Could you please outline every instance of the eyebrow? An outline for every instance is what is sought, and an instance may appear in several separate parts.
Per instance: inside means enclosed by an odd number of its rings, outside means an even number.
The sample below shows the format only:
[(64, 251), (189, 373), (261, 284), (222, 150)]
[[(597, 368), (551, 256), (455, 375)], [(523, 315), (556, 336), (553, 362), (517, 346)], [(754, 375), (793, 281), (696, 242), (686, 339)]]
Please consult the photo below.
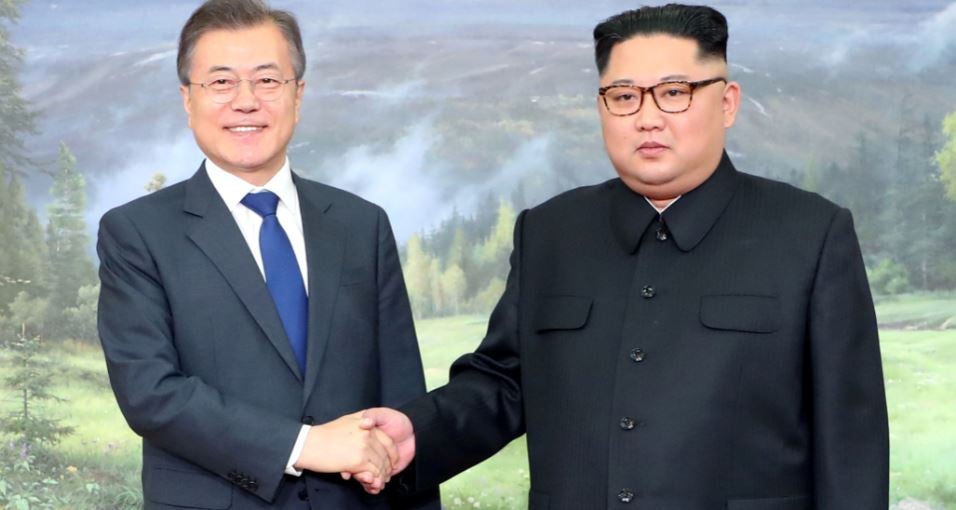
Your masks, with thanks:
[[(207, 73), (224, 72), (236, 73), (236, 70), (234, 68), (227, 66), (213, 66), (208, 69)], [(268, 63), (264, 64), (257, 65), (253, 70), (255, 72), (266, 70), (279, 70), (279, 66), (275, 63)]]
[[(690, 79), (687, 75), (677, 74), (673, 75), (668, 75), (661, 78), (658, 83), (673, 81), (686, 81)], [(609, 86), (622, 85), (635, 85), (634, 80), (630, 79), (619, 79), (612, 82)]]

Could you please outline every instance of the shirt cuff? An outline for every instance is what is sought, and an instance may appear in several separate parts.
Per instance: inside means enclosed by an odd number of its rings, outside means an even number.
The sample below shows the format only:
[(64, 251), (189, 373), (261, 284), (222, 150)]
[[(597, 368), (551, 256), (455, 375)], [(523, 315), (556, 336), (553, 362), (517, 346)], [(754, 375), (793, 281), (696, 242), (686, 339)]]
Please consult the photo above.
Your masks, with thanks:
[(296, 470), (294, 466), (302, 452), (304, 447), (306, 438), (310, 428), (310, 425), (303, 425), (295, 443), (294, 444), (290, 457), (285, 469), (285, 473), (294, 476), (298, 477), (302, 475), (302, 470)]

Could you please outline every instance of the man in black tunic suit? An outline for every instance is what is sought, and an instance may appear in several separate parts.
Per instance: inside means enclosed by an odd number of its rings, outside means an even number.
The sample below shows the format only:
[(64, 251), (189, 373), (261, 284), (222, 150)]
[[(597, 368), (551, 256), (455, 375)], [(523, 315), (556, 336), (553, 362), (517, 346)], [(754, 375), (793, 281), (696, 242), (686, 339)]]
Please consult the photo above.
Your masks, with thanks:
[(366, 413), (397, 442), (403, 463), (417, 458), (402, 482), (413, 488), (430, 487), (484, 459), (526, 432), (531, 476), (530, 509), (638, 508), (660, 510), (876, 510), (888, 507), (888, 426), (876, 320), (860, 251), (849, 211), (815, 195), (781, 183), (738, 172), (725, 151), (725, 131), (733, 125), (740, 103), (740, 87), (728, 77), (726, 19), (709, 7), (670, 5), (628, 11), (604, 21), (594, 31), (600, 86), (597, 101), (608, 155), (620, 178), (567, 192), (520, 214), (515, 227), (510, 276), (480, 347), (454, 363), (449, 384), (396, 410), (375, 409)]

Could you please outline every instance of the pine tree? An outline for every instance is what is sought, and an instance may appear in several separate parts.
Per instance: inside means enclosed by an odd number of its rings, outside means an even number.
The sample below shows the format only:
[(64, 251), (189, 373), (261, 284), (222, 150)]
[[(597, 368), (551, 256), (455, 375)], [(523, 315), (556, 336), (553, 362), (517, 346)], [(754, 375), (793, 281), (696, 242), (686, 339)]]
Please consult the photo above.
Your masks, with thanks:
[(863, 131), (857, 134), (853, 156), (848, 165), (839, 175), (831, 174), (829, 179), (838, 189), (838, 194), (834, 195), (834, 200), (842, 206), (849, 208), (853, 214), (856, 231), (865, 254), (875, 254), (884, 250), (884, 241), (883, 236), (885, 232), (883, 212), (887, 204), (887, 184), (885, 164), (881, 162), (885, 160), (878, 152), (878, 148)]
[(945, 144), (935, 155), (935, 162), (937, 166), (940, 186), (948, 199), (942, 204), (940, 213), (942, 217), (940, 228), (936, 234), (939, 244), (935, 249), (940, 255), (935, 271), (942, 287), (952, 289), (956, 288), (956, 259), (953, 255), (956, 251), (956, 112), (948, 115), (943, 122), (943, 132)]
[(487, 235), (490, 230), (494, 227), (497, 216), (500, 200), (494, 195), (490, 193), (486, 193), (481, 199), (475, 211), (474, 218), (466, 231), (466, 235), (472, 239), (479, 239)]
[(11, 356), (11, 367), (3, 381), (14, 397), (15, 405), (11, 411), (0, 419), (0, 429), (7, 435), (13, 437), (19, 448), (31, 456), (36, 449), (55, 445), (63, 437), (71, 433), (72, 427), (59, 425), (59, 420), (45, 417), (42, 403), (63, 401), (50, 391), (53, 384), (53, 376), (59, 372), (44, 354), (40, 338), (31, 334), (32, 316), (36, 306), (36, 300), (27, 299), (23, 292), (17, 299), (18, 306), (14, 306), (13, 321), (20, 323), (16, 340), (9, 345)]
[(405, 253), (405, 261), (403, 270), (412, 309), (416, 317), (423, 317), (428, 316), (432, 313), (431, 286), (431, 278), (430, 271), (431, 261), (423, 246), (422, 237), (419, 233), (413, 233), (407, 243)]
[[(488, 224), (483, 241), (473, 243), (469, 256), (464, 257), (464, 265), (459, 265), (466, 279), (465, 301), (468, 311), (487, 311), (489, 302), (497, 301), (497, 296), (490, 296), (498, 292), (497, 287), (489, 290), (490, 283), (497, 279), (502, 281), (508, 270), (508, 257), (511, 251), (513, 228), (516, 216), (515, 210), (511, 203), (505, 200), (499, 200), (495, 212), (494, 220)], [(450, 258), (445, 268), (450, 267), (455, 261)], [(460, 303), (457, 307), (461, 312), (463, 307)]]
[(455, 264), (450, 264), (441, 275), (440, 281), (442, 293), (445, 301), (445, 305), (442, 311), (444, 315), (461, 313), (464, 302), (467, 283), (465, 273), (459, 265)]
[(469, 307), (472, 312), (487, 316), (493, 309), (505, 290), (506, 284), (504, 278), (495, 276), (488, 281), (485, 288), (476, 293), (469, 303)]
[(49, 221), (47, 227), (47, 287), (49, 292), (51, 316), (46, 321), (47, 330), (52, 336), (61, 338), (68, 333), (63, 315), (65, 310), (76, 306), (79, 288), (95, 283), (95, 275), (92, 263), (87, 254), (89, 240), (83, 215), (86, 204), (85, 179), (76, 169), (76, 159), (65, 144), (60, 145), (59, 170), (54, 179), (52, 190), (53, 200), (49, 207)]
[(459, 225), (455, 230), (444, 261), (444, 266), (447, 268), (454, 265), (459, 267), (462, 271), (465, 278), (465, 286), (463, 297), (472, 296), (480, 290), (486, 283), (477, 281), (477, 276), (474, 249), (476, 242), (469, 242), (464, 225)]
[(17, 324), (15, 339), (4, 344), (4, 371), (0, 383), (4, 387), (6, 396), (0, 417), (0, 435), (5, 436), (0, 443), (0, 507), (19, 510), (75, 508), (58, 489), (58, 482), (52, 475), (59, 463), (58, 455), (53, 448), (59, 441), (73, 432), (73, 427), (62, 425), (61, 420), (51, 416), (51, 410), (62, 409), (62, 405), (53, 405), (63, 401), (53, 393), (54, 379), (64, 371), (51, 360), (39, 337), (35, 333), (44, 306), (45, 298), (28, 298), (26, 292), (21, 292), (10, 306), (10, 317), (7, 322)]
[(0, 0), (0, 166), (16, 173), (21, 173), (28, 162), (24, 152), (23, 136), (35, 133), (35, 113), (30, 110), (28, 105), (21, 95), (21, 88), (17, 75), (22, 59), (22, 51), (11, 43), (10, 34), (6, 27), (19, 19), (19, 10), (22, 0)]
[(496, 220), (493, 228), (489, 236), (480, 248), (479, 255), (481, 261), (494, 267), (494, 275), (501, 276), (507, 272), (507, 259), (512, 247), (513, 230), (516, 214), (513, 206), (505, 200), (501, 200), (498, 207)]
[(4, 219), (0, 223), (0, 315), (6, 312), (6, 308), (20, 291), (27, 291), (32, 297), (41, 294), (41, 287), (32, 284), (39, 281), (42, 273), (45, 250), (42, 233), (35, 211), (27, 206), (23, 188), (18, 177), (6, 173), (3, 163), (0, 163), (0, 218)]
[(39, 275), (35, 257), (42, 254), (33, 243), (37, 233), (32, 231), (38, 224), (35, 214), (26, 207), (21, 186), (15, 175), (22, 174), (27, 162), (24, 152), (23, 137), (35, 133), (35, 113), (31, 112), (26, 101), (21, 97), (21, 89), (17, 75), (22, 61), (22, 51), (11, 43), (7, 27), (19, 19), (21, 0), (0, 0), (0, 216), (4, 224), (0, 226), (0, 315), (6, 312), (6, 307), (18, 292), (25, 289), (35, 292), (35, 287), (27, 287), (24, 282), (34, 281)]
[(945, 144), (941, 150), (937, 153), (935, 159), (940, 171), (940, 178), (946, 190), (947, 196), (950, 200), (956, 202), (956, 112), (952, 112), (943, 120), (943, 131), (945, 138)]
[(52, 447), (74, 431), (73, 427), (62, 425), (60, 420), (49, 416), (50, 409), (59, 407), (49, 404), (63, 401), (52, 392), (54, 375), (62, 373), (62, 368), (58, 367), (47, 357), (39, 338), (29, 333), (27, 316), (33, 314), (36, 299), (26, 299), (23, 292), (12, 305), (12, 320), (21, 324), (15, 340), (6, 344), (8, 365), (1, 381), (10, 397), (0, 416), (0, 433), (5, 437), (0, 446), (0, 508), (21, 509), (41, 508), (48, 509), (73, 507), (56, 492), (57, 482), (49, 475), (58, 461)]
[(905, 106), (897, 142), (898, 154), (888, 210), (887, 230), (888, 246), (893, 258), (905, 267), (911, 283), (920, 290), (931, 290), (949, 285), (948, 262), (952, 257), (952, 252), (944, 249), (950, 242), (947, 237), (952, 229), (947, 224), (948, 218), (952, 218), (951, 205), (945, 198), (945, 191), (940, 181), (939, 169), (934, 162), (935, 149), (941, 145), (939, 133), (930, 119), (925, 118), (921, 121), (914, 120)]
[(442, 273), (440, 261), (436, 258), (429, 258), (428, 273), (430, 309), (424, 312), (425, 316), (432, 316), (445, 314), (447, 304), (441, 280)]
[(97, 318), (98, 297), (100, 288), (98, 284), (79, 287), (76, 306), (65, 309), (63, 313), (64, 323), (72, 338), (89, 343), (96, 343), (98, 339)]

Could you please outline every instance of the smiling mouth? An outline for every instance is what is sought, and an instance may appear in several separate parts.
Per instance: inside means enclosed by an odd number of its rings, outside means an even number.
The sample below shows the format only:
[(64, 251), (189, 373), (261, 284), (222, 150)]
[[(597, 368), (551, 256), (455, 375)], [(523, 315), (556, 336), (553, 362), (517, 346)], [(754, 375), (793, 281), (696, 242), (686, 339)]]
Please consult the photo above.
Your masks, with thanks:
[(236, 133), (245, 133), (258, 132), (263, 130), (266, 126), (234, 126), (232, 127), (227, 127), (226, 129), (231, 132)]

